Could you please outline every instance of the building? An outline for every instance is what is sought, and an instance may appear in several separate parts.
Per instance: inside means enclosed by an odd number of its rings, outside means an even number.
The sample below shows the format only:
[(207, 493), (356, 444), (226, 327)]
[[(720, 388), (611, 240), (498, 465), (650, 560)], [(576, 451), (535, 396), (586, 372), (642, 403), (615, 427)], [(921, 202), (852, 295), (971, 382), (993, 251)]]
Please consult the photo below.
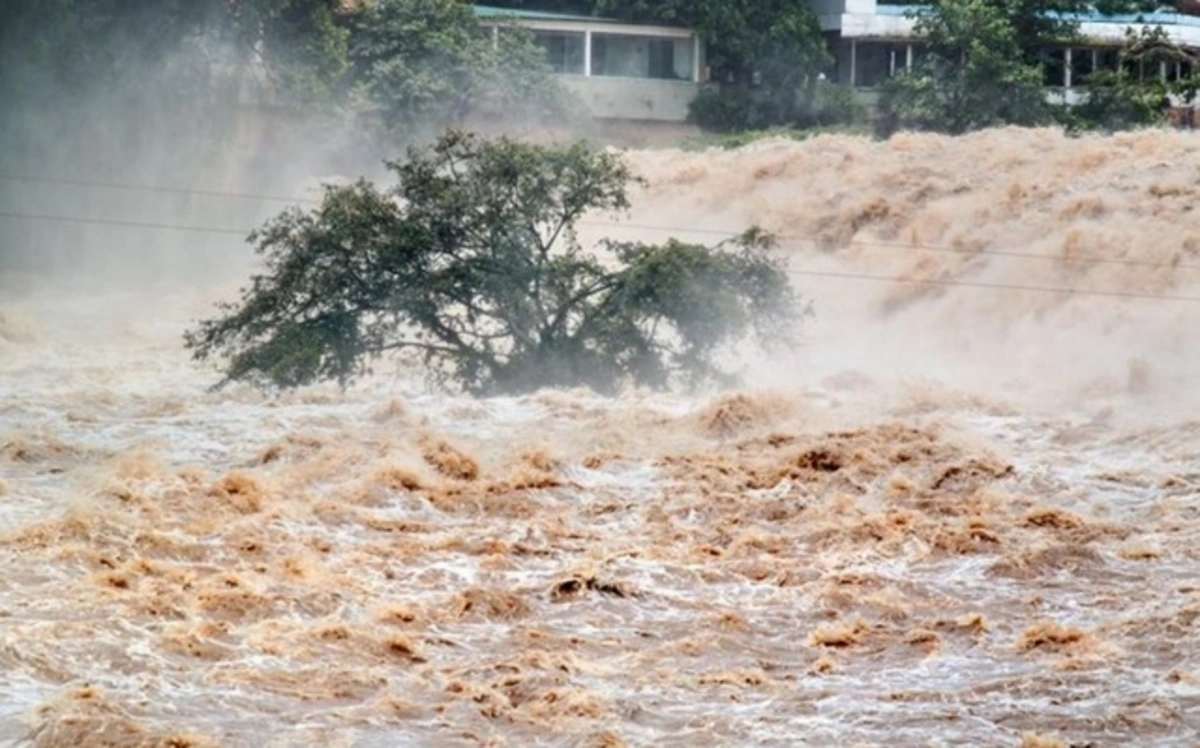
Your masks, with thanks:
[[(628, 23), (610, 18), (474, 6), (477, 17), (497, 30), (502, 23), (514, 23), (531, 30), (565, 85), (585, 102), (594, 117), (601, 120), (679, 123), (688, 120), (688, 106), (708, 79), (704, 41), (687, 28)], [(923, 50), (909, 13), (919, 5), (878, 0), (810, 0), (836, 64), (829, 78), (855, 89), (861, 101), (869, 105), (876, 101), (876, 88), (889, 77), (919, 62)], [(1079, 18), (1082, 42), (1073, 45), (1048, 47), (1040, 51), (1049, 97), (1073, 101), (1076, 89), (1092, 71), (1116, 69), (1127, 29), (1162, 27), (1170, 40), (1187, 50), (1200, 50), (1200, 0), (1176, 0), (1178, 9), (1121, 16), (1091, 15)], [(1141, 74), (1173, 79), (1190, 75), (1187, 63), (1159, 63), (1156, 70), (1140, 70)]]
[[(908, 14), (917, 6), (873, 0), (809, 0), (817, 13), (836, 61), (835, 79), (858, 90), (861, 98), (868, 103), (874, 100), (874, 89), (891, 75), (912, 65), (921, 57), (921, 44), (913, 38), (915, 21)], [(1185, 49), (1200, 50), (1200, 16), (1178, 11), (1160, 11), (1120, 16), (1087, 15), (1079, 18), (1081, 35), (1086, 41), (1075, 45), (1048, 47), (1040, 51), (1044, 67), (1044, 81), (1051, 94), (1068, 98), (1072, 88), (1080, 85), (1092, 71), (1116, 68), (1119, 63), (1118, 52), (1125, 39), (1126, 30), (1161, 27), (1172, 41)], [(1141, 70), (1141, 74), (1173, 79), (1190, 74), (1186, 64), (1161, 64), (1157, 70)], [(1195, 0), (1182, 0), (1177, 6), (1186, 11)]]
[(476, 16), (496, 30), (504, 23), (514, 23), (531, 30), (537, 42), (545, 48), (551, 65), (561, 77), (563, 84), (586, 104), (594, 117), (604, 120), (683, 122), (688, 118), (688, 106), (700, 89), (704, 69), (704, 47), (697, 35), (685, 28), (631, 23), (599, 17), (496, 8), (484, 5), (474, 5)]

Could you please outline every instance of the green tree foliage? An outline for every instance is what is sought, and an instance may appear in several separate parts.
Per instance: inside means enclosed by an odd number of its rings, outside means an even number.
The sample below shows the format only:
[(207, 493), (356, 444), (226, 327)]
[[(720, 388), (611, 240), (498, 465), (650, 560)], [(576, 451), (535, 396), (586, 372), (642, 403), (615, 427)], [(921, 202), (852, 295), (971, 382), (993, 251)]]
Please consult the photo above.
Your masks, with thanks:
[(309, 81), (314, 85), (329, 85), (344, 68), (346, 32), (336, 26), (337, 0), (106, 0), (10, 0), (0, 5), (0, 60), (0, 86), (7, 92), (54, 98), (121, 83), (131, 84), (155, 73), (156, 69), (204, 66), (203, 75), (213, 74), (213, 65), (244, 63), (254, 58), (265, 63), (269, 74)]
[[(1126, 41), (1119, 54), (1118, 69), (1093, 72), (1089, 79), (1084, 102), (1065, 113), (1066, 124), (1074, 129), (1118, 130), (1161, 123), (1166, 119), (1169, 105), (1190, 106), (1195, 100), (1199, 82), (1195, 72), (1200, 63), (1196, 56), (1172, 42), (1161, 28), (1126, 31)], [(1181, 63), (1189, 73), (1182, 76), (1161, 77), (1160, 72), (1163, 63), (1171, 68)]]
[(621, 211), (628, 206), (626, 187), (634, 178), (617, 156), (578, 145), (548, 148), (502, 139), (487, 141), (452, 129), (427, 148), (409, 148), (407, 161), (388, 163), (398, 183), (385, 191), (365, 181), (328, 191), (322, 205), (309, 213), (293, 209), (274, 218), (252, 238), (266, 259), (266, 271), (255, 277), (240, 301), (186, 334), (197, 360), (217, 356), (227, 362), (224, 381), (245, 380), (268, 386), (289, 387), (326, 379), (348, 384), (382, 354), (405, 352), (423, 359), (435, 379), (473, 393), (513, 393), (549, 386), (589, 386), (606, 393), (628, 383), (660, 387), (679, 381), (692, 384), (728, 376), (714, 361), (720, 349), (753, 333), (769, 345), (789, 341), (802, 314), (769, 238), (755, 229), (725, 245), (606, 243), (607, 262), (584, 250), (576, 237), (576, 224), (587, 211)]
[(1024, 51), (1027, 60), (1032, 61), (1039, 46), (1070, 41), (1078, 37), (1080, 20), (1090, 14), (1096, 13), (1104, 16), (1155, 11), (1165, 4), (1156, 0), (996, 0), (990, 4), (1004, 17), (1015, 33), (1017, 45)]
[(1088, 83), (1090, 105), (1074, 111), (1050, 105), (1041, 86), (1040, 50), (1047, 46), (1083, 41), (1079, 35), (1081, 20), (1091, 14), (1112, 15), (1154, 10), (1160, 4), (1151, 0), (936, 0), (910, 13), (929, 52), (916, 67), (886, 82), (881, 93), (879, 129), (885, 133), (901, 128), (936, 130), (954, 133), (1001, 124), (1034, 125), (1063, 119), (1074, 127), (1115, 126), (1122, 122), (1141, 122), (1158, 117), (1164, 93), (1157, 84), (1123, 73), (1094, 73)]
[[(345, 65), (347, 31), (336, 26), (338, 0), (10, 0), (0, 4), (0, 143), (6, 166), (25, 159), (41, 172), (52, 159), (67, 164), (90, 164), (98, 172), (120, 171), (150, 142), (160, 142), (169, 134), (211, 139), (226, 130), (222, 116), (236, 103), (239, 87), (253, 67), (270, 81), (283, 100), (300, 103), (320, 98), (339, 78)], [(174, 158), (185, 159), (184, 149), (175, 148)]]
[(375, 114), (391, 137), (410, 141), (419, 130), (459, 124), (472, 114), (520, 114), (533, 119), (566, 113), (566, 94), (554, 78), (543, 51), (523, 29), (506, 27), (495, 35), (477, 21), (469, 5), (453, 0), (382, 0), (361, 12), (354, 21), (350, 56), (352, 64), (350, 82), (360, 109)]
[(927, 44), (927, 53), (914, 68), (894, 76), (883, 85), (880, 98), (881, 128), (886, 132), (900, 128), (938, 130), (955, 133), (1002, 124), (1034, 125), (1048, 120), (1049, 112), (1041, 85), (1041, 69), (1024, 60), (1018, 31), (1000, 3), (983, 0), (940, 0), (928, 9), (917, 12), (916, 32)]
[(853, 108), (831, 85), (818, 86), (818, 78), (833, 62), (821, 33), (817, 16), (807, 1), (803, 0), (597, 0), (598, 11), (632, 19), (682, 25), (696, 30), (707, 43), (707, 64), (720, 88), (706, 92), (697, 101), (692, 114), (699, 124), (714, 130), (756, 129), (780, 125), (816, 125), (852, 116)]
[[(281, 170), (261, 168), (236, 150), (269, 129), (240, 126), (248, 122), (261, 123), (274, 115), (249, 108), (244, 93), (257, 89), (277, 104), (311, 110), (328, 99), (345, 66), (347, 30), (339, 26), (340, 0), (5, 0), (0, 3), (0, 172), (10, 175), (149, 184), (212, 184), (211, 172), (244, 168), (243, 174), (267, 183)], [(4, 219), (0, 267), (45, 270), (63, 266), (78, 268), (83, 257), (110, 256), (109, 268), (128, 264), (120, 256), (139, 257), (137, 267), (152, 273), (166, 267), (161, 233), (69, 230), (68, 224)], [(37, 187), (0, 179), (0, 203), (13, 210), (70, 215), (111, 213), (110, 217), (132, 219), (139, 209), (134, 193), (79, 187)], [(188, 223), (199, 218), (187, 215), (213, 205), (211, 201), (168, 200), (161, 197), (143, 203), (164, 223)], [(284, 160), (275, 154), (290, 153), (284, 139), (272, 132), (266, 149), (255, 147), (255, 156), (274, 167)], [(249, 190), (270, 189), (271, 185), (244, 185)]]
[(251, 30), (249, 41), (260, 35), (268, 74), (273, 76), (279, 89), (294, 101), (306, 104), (324, 103), (339, 83), (347, 69), (350, 33), (339, 0), (273, 0), (255, 31)]

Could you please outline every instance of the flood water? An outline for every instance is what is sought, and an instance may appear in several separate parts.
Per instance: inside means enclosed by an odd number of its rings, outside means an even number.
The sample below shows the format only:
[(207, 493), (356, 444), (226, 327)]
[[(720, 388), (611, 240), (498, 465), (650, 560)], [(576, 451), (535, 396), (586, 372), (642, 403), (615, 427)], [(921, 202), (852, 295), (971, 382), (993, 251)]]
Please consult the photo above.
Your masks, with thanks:
[(884, 144), (842, 136), (695, 153), (654, 149), (629, 156), (648, 180), (623, 228), (588, 223), (584, 234), (656, 240), (672, 235), (709, 240), (756, 222), (776, 233), (815, 315), (794, 355), (750, 360), (740, 391), (602, 398), (581, 390), (479, 401), (425, 390), (418, 371), (387, 371), (347, 392), (318, 386), (272, 398), (241, 386), (210, 393), (216, 373), (189, 360), (181, 332), (245, 280), (246, 261), (195, 277), (28, 284), (0, 299), (0, 746), (771, 745), (1196, 746), (1200, 729), (1200, 365), (1200, 218), (1194, 210), (1200, 165), (1197, 136), (1162, 132), (1070, 139), (1051, 131), (996, 130), (959, 139), (902, 135)]

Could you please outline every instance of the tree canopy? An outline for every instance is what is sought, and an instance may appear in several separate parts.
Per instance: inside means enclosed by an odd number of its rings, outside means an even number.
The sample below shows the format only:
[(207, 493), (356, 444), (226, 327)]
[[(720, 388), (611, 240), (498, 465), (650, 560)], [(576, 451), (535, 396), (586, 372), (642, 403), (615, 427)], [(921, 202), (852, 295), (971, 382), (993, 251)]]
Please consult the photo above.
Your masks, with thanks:
[[(1152, 0), (935, 0), (911, 11), (917, 36), (925, 43), (920, 62), (885, 82), (881, 95), (881, 128), (885, 133), (900, 128), (938, 130), (954, 133), (1003, 124), (1031, 125), (1062, 121), (1073, 127), (1117, 127), (1148, 123), (1164, 115), (1165, 94), (1178, 93), (1189, 101), (1196, 87), (1187, 81), (1166, 83), (1153, 76), (1131, 75), (1124, 65), (1118, 71), (1090, 73), (1086, 82), (1075, 80), (1074, 86), (1085, 89), (1084, 106), (1051, 105), (1042, 86), (1043, 61), (1039, 56), (1046, 46), (1080, 43), (1081, 20), (1088, 13), (1107, 15), (1153, 10), (1159, 5)], [(1155, 45), (1131, 36), (1120, 56), (1124, 62), (1145, 60), (1147, 55), (1181, 57), (1182, 51), (1164, 52), (1165, 38), (1160, 29), (1148, 33), (1159, 42)]]
[(279, 215), (251, 237), (266, 260), (266, 270), (253, 278), (239, 302), (222, 306), (223, 315), (201, 323), (185, 337), (196, 358), (225, 360), (225, 381), (248, 380), (264, 386), (289, 387), (327, 379), (347, 385), (381, 355), (404, 352), (422, 360), (435, 381), (480, 394), (521, 392), (549, 386), (588, 386), (606, 393), (628, 384), (658, 387), (726, 379), (731, 375), (718, 364), (719, 352), (754, 333), (765, 346), (787, 344), (804, 314), (768, 236), (755, 229), (715, 247), (672, 240), (662, 245), (604, 242), (605, 259), (583, 249), (575, 225), (588, 211), (617, 212), (628, 207), (627, 186), (636, 180), (616, 154), (595, 151), (580, 143), (563, 147), (538, 146), (502, 138), (489, 141), (452, 129), (427, 148), (409, 148), (407, 160), (387, 163), (398, 183), (386, 190), (365, 181), (328, 191), (321, 206), (307, 213), (294, 208)]
[[(239, 104), (239, 85), (250, 77), (278, 92), (280, 100), (301, 104), (327, 100), (345, 68), (347, 32), (338, 25), (339, 0), (14, 0), (0, 4), (0, 123), (0, 156), (6, 169), (54, 170), (85, 169), (108, 174), (137, 170), (132, 164), (155, 144), (171, 140), (175, 147), (161, 147), (154, 157), (164, 164), (209, 157), (200, 147), (220, 140), (232, 130), (226, 118)], [(178, 147), (182, 139), (191, 147)]]
[(35, 94), (58, 97), (149, 73), (157, 66), (193, 66), (203, 63), (236, 64), (257, 56), (272, 74), (326, 87), (344, 67), (346, 32), (336, 27), (339, 0), (246, 0), (234, 3), (223, 0), (12, 0), (0, 6), (0, 50), (4, 63), (0, 68), (0, 87), (29, 97)]
[[(1008, 23), (1015, 36), (1015, 43), (1028, 54), (1035, 53), (1040, 45), (1070, 41), (1078, 38), (1081, 19), (1092, 12), (1105, 16), (1158, 10), (1164, 4), (1158, 0), (997, 0), (990, 3)], [(942, 4), (939, 0), (931, 4), (935, 10)]]
[(1071, 111), (1067, 123), (1075, 128), (1114, 130), (1154, 124), (1164, 118), (1164, 103), (1173, 99), (1178, 105), (1189, 106), (1195, 101), (1200, 80), (1194, 72), (1190, 75), (1159, 77), (1160, 62), (1169, 65), (1179, 63), (1192, 72), (1200, 67), (1200, 58), (1171, 41), (1161, 28), (1127, 31), (1125, 43), (1118, 54), (1118, 67), (1114, 70), (1094, 71), (1089, 78), (1088, 97)]
[(817, 15), (805, 0), (597, 0), (596, 10), (626, 18), (684, 25), (697, 31), (707, 42), (707, 62), (720, 88), (704, 91), (693, 107), (693, 116), (700, 125), (719, 130), (761, 128), (779, 125), (808, 125), (851, 116), (849, 100), (829, 98), (830, 86), (817, 86), (820, 74), (831, 67), (833, 60), (822, 35)]
[(102, 174), (125, 169), (153, 142), (188, 141), (190, 148), (162, 147), (156, 159), (211, 159), (196, 146), (226, 147), (247, 89), (257, 89), (259, 103), (315, 114), (328, 121), (355, 114), (356, 149), (394, 148), (449, 123), (459, 123), (476, 113), (563, 114), (569, 101), (551, 74), (543, 53), (526, 32), (506, 28), (496, 39), (476, 21), (469, 4), (451, 0), (379, 0), (358, 5), (329, 0), (14, 0), (0, 4), (0, 123), (0, 147), (7, 162), (28, 161), (42, 172), (50, 160), (87, 165)]
[(883, 87), (880, 105), (885, 114), (885, 128), (935, 129), (955, 133), (1001, 124), (1033, 125), (1045, 121), (1050, 111), (1043, 95), (1041, 68), (1025, 61), (1019, 32), (1003, 5), (989, 0), (939, 0), (932, 9), (917, 15), (915, 31), (928, 44), (923, 59), (910, 70), (891, 78)]
[(453, 0), (381, 0), (353, 17), (349, 82), (360, 109), (377, 114), (385, 129), (401, 142), (421, 128), (437, 129), (462, 122), (471, 114), (500, 113), (535, 118), (548, 115), (566, 116), (566, 94), (553, 77), (544, 52), (524, 29), (506, 26), (495, 36), (476, 20), (469, 5)]

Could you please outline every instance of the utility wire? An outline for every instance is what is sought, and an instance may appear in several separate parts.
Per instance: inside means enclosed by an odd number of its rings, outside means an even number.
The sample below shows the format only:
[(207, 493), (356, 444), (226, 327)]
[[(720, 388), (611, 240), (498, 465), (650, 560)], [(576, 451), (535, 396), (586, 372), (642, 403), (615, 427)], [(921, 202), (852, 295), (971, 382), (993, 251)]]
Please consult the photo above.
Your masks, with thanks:
[[(917, 278), (815, 270), (789, 269), (789, 273), (798, 276), (936, 286), (1051, 293), (1085, 296), (1200, 303), (1199, 297), (1096, 290), (1067, 287), (1053, 287), (925, 278)], [(0, 217), (129, 227), (202, 232), (246, 236), (250, 231), (222, 228), (152, 223), (5, 212), (0, 211)]]
[[(852, 245), (892, 248), (914, 251), (925, 251), (973, 256), (993, 256), (1059, 262), (1069, 265), (1107, 264), (1131, 267), (1160, 268), (1200, 271), (1200, 265), (1184, 263), (1087, 256), (1065, 257), (1008, 250), (978, 249), (874, 240), (853, 240)], [(109, 219), (0, 211), (0, 217), (56, 222), (75, 223), (207, 233), (248, 235), (252, 230), (128, 221)], [(683, 233), (704, 234), (732, 238), (739, 233), (721, 230), (652, 225), (646, 224), (583, 220), (577, 222), (582, 225), (611, 228), (622, 228), (670, 233)], [(814, 245), (818, 244), (817, 237), (792, 234), (777, 234), (775, 238), (786, 241), (800, 241)], [(227, 193), (231, 196), (255, 199), (268, 199), (253, 196)], [(226, 194), (226, 193), (200, 193), (199, 194)]]
[[(1111, 257), (1082, 256), (1076, 257), (1060, 257), (1052, 255), (1008, 250), (978, 249), (881, 240), (852, 239), (851, 245), (937, 252), (975, 256), (994, 256), (1060, 262), (1067, 264), (1110, 264), (1128, 266), (1200, 271), (1200, 265), (1183, 263), (1150, 261)], [(580, 220), (581, 224), (673, 233), (707, 234), (732, 238), (739, 233), (720, 230), (661, 226), (627, 223), (586, 221)], [(816, 235), (784, 234), (772, 234), (777, 239), (787, 241), (798, 241), (816, 245), (820, 244), (820, 237)]]
[[(976, 249), (876, 240), (853, 240), (851, 245), (887, 247), (917, 251), (927, 251), (978, 256), (994, 256), (1060, 262), (1067, 264), (1109, 264), (1125, 266), (1185, 270), (1200, 270), (1200, 265), (1090, 256), (1064, 257), (1008, 250)], [(91, 187), (105, 189), (195, 195), (263, 201), (318, 204), (319, 200), (255, 194), (79, 180), (20, 176), (0, 173), (0, 180)], [(1191, 301), (1200, 301), (1200, 298), (1029, 286), (929, 279), (910, 279), (888, 276), (810, 271), (793, 271), (800, 275), (895, 282), (904, 282), (1000, 289), (1110, 296), (1115, 297)], [(0, 211), (0, 217), (54, 222), (105, 225), (109, 226), (247, 236), (251, 230), (129, 221), (108, 219)], [(582, 219), (577, 223), (583, 225), (676, 233), (703, 234), (730, 238), (739, 233), (721, 230)], [(814, 235), (775, 234), (776, 239), (817, 244), (818, 237)]]
[(88, 187), (125, 191), (160, 193), (241, 199), (265, 202), (301, 203), (320, 204), (318, 199), (242, 193), (200, 189), (183, 188), (163, 186), (137, 185), (85, 180), (24, 176), (0, 173), (0, 180), (34, 184), (43, 184)]
[(825, 271), (799, 270), (789, 269), (789, 274), (812, 277), (913, 284), (1018, 291), (1025, 291), (1090, 296), (1167, 301), (1175, 301), (1200, 303), (1200, 297), (1150, 294), (1144, 293), (1095, 290), (1064, 287), (1051, 287), (938, 279), (928, 278), (911, 278)]
[(192, 226), (158, 223), (139, 222), (110, 219), (79, 217), (0, 211), (0, 217), (63, 223), (92, 224), (123, 227), (209, 233), (237, 235), (245, 237), (252, 232), (249, 230), (199, 226)]
[[(852, 244), (871, 247), (890, 247), (907, 250), (926, 251), (975, 256), (994, 256), (1060, 262), (1067, 264), (1108, 264), (1131, 267), (1162, 268), (1200, 271), (1200, 265), (1193, 264), (1092, 256), (1060, 257), (1030, 252), (992, 249), (978, 249), (882, 240), (853, 240)], [(0, 173), (0, 180), (33, 183), (88, 187), (117, 190), (217, 197), (267, 202), (320, 204), (318, 199), (159, 186), (137, 185), (98, 181), (26, 176)], [(711, 229), (679, 227), (582, 219), (578, 223), (582, 225), (610, 228), (622, 228), (669, 233), (691, 233), (731, 238), (737, 236), (738, 232)], [(98, 224), (145, 228), (174, 228), (179, 230), (222, 233), (250, 233), (203, 227), (177, 227), (98, 219), (0, 213), (9, 218), (33, 218), (81, 223), (93, 222)], [(778, 240), (820, 243), (820, 236), (782, 233), (774, 235)]]

